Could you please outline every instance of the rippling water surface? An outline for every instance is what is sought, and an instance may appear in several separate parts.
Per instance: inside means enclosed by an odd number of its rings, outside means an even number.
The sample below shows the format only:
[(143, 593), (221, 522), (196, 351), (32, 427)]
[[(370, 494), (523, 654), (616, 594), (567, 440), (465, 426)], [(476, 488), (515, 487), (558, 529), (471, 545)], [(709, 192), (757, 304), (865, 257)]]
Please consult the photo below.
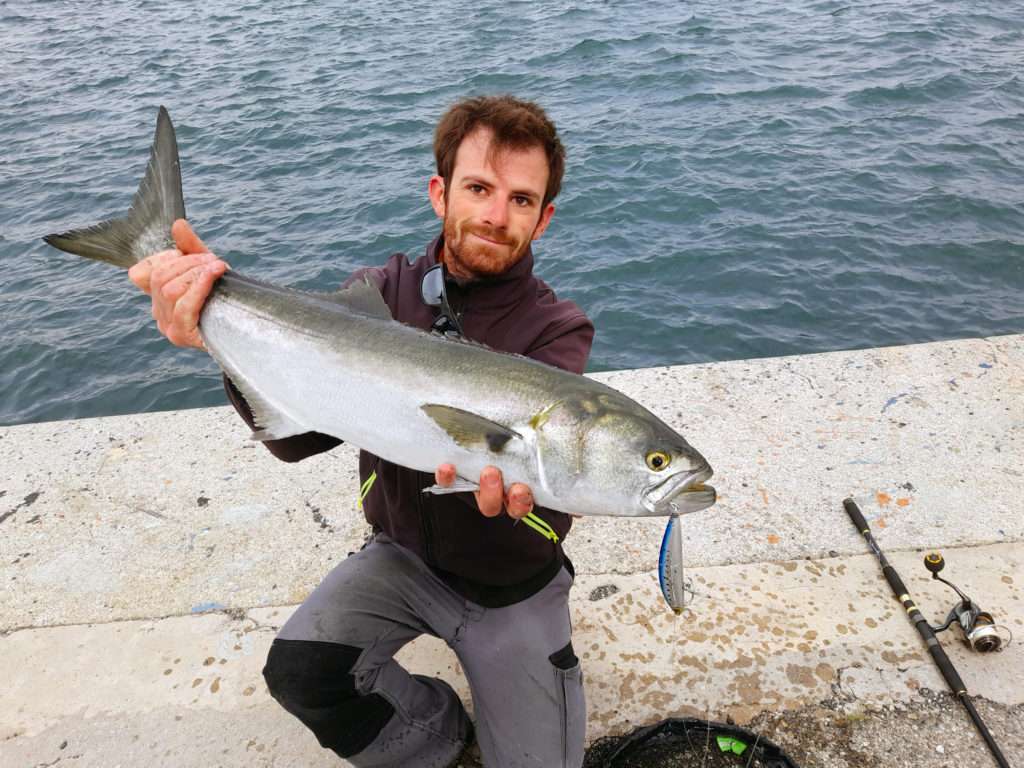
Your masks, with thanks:
[(40, 236), (123, 213), (142, 175), (159, 103), (167, 105), (177, 125), (189, 217), (208, 244), (244, 273), (300, 287), (332, 288), (358, 265), (380, 263), (395, 249), (417, 254), (438, 228), (426, 198), (432, 126), (445, 106), (464, 94), (507, 92), (538, 100), (559, 124), (570, 158), (553, 225), (537, 246), (539, 274), (588, 312), (599, 329), (589, 368), (596, 370), (800, 353), (1024, 331), (1024, 5), (1000, 2), (658, 2), (614, 3), (482, 1), (469, 13), (458, 3), (48, 2), (0, 2), (0, 424), (218, 404), (224, 402), (213, 361), (196, 351), (171, 349), (154, 330), (147, 303), (115, 269), (61, 254), (42, 244)]

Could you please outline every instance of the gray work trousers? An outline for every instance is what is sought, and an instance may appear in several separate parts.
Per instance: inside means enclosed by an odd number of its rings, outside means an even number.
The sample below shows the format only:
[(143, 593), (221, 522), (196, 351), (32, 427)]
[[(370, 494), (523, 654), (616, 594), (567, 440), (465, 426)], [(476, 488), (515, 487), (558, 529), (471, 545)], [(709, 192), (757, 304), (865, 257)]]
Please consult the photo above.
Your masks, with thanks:
[(541, 591), (518, 603), (500, 608), (485, 608), (466, 600), (442, 582), (416, 555), (380, 533), (363, 549), (347, 558), (331, 572), (281, 629), (277, 640), (338, 644), (357, 654), (350, 671), (353, 696), (386, 700), (395, 711), (368, 745), (346, 758), (357, 768), (443, 768), (456, 761), (471, 731), (469, 717), (454, 691), (443, 681), (406, 672), (393, 658), (399, 649), (422, 633), (438, 637), (454, 650), (469, 682), (474, 706), (476, 734), (486, 768), (577, 768), (582, 764), (586, 717), (581, 667), (572, 649), (568, 597), (573, 578), (564, 567)]

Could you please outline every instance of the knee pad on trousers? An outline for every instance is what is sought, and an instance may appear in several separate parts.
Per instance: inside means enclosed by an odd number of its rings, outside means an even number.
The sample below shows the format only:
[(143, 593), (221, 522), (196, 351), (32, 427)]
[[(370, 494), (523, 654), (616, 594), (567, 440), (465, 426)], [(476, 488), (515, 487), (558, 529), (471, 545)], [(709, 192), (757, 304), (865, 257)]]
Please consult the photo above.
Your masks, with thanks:
[(370, 745), (394, 714), (394, 709), (389, 702), (378, 694), (363, 695), (357, 692), (351, 670), (362, 652), (359, 648), (329, 642), (275, 639), (272, 644), (263, 674), (271, 694), (280, 704), (312, 730), (321, 745), (344, 757), (356, 754)]

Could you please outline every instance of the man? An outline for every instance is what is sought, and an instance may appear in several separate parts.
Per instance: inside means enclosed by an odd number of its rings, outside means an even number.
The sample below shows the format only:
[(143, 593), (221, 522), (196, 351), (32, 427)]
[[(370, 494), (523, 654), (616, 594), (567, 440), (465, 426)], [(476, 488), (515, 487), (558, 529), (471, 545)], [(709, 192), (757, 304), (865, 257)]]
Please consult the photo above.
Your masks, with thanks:
[[(358, 766), (448, 766), (473, 737), (473, 726), (455, 692), (441, 680), (410, 674), (392, 659), (402, 646), (424, 632), (444, 639), (457, 654), (472, 689), (478, 741), (486, 766), (578, 766), (582, 763), (585, 717), (581, 670), (571, 644), (567, 598), (573, 575), (560, 543), (572, 524), (567, 515), (534, 507), (530, 488), (518, 482), (506, 489), (497, 467), (484, 468), (476, 494), (430, 495), (421, 491), (432, 484), (451, 485), (457, 468), (442, 464), (433, 476), (393, 465), (363, 451), (360, 456), (363, 510), (375, 533), (369, 544), (336, 567), (285, 624), (271, 647), (264, 673), (271, 695), (312, 730), (321, 744)], [(431, 206), (443, 222), (442, 233), (413, 264), (397, 253), (383, 266), (357, 272), (376, 283), (396, 320), (425, 329), (461, 328), (468, 338), (582, 374), (592, 341), (594, 327), (576, 305), (561, 300), (533, 274), (532, 241), (541, 237), (551, 219), (564, 168), (564, 151), (552, 123), (538, 106), (506, 96), (465, 99), (446, 111), (435, 132), (437, 170), (428, 187)], [(153, 314), (161, 331), (175, 345), (203, 347), (196, 323), (207, 295), (228, 266), (211, 254), (183, 220), (173, 230), (177, 249), (153, 255), (131, 269), (130, 278), (153, 298)], [(295, 461), (337, 446), (335, 437), (311, 433), (264, 443), (280, 459)], [(251, 426), (251, 411), (230, 381), (224, 380), (229, 398)], [(533, 511), (548, 525), (515, 524)]]

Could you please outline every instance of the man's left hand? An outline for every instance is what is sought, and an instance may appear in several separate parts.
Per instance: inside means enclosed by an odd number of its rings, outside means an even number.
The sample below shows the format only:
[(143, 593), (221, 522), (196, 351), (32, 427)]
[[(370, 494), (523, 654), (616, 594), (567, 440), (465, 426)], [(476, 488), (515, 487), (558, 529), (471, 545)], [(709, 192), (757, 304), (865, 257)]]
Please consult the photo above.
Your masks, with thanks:
[[(505, 493), (502, 474), (498, 467), (488, 466), (481, 471), (479, 480), (480, 490), (474, 493), (480, 512), (488, 517), (494, 517), (500, 514), (504, 508), (513, 519), (521, 519), (532, 511), (534, 504), (532, 492), (528, 486), (522, 483), (513, 483)], [(435, 472), (435, 480), (438, 485), (448, 487), (455, 481), (456, 475), (455, 465), (449, 463), (440, 465)]]

